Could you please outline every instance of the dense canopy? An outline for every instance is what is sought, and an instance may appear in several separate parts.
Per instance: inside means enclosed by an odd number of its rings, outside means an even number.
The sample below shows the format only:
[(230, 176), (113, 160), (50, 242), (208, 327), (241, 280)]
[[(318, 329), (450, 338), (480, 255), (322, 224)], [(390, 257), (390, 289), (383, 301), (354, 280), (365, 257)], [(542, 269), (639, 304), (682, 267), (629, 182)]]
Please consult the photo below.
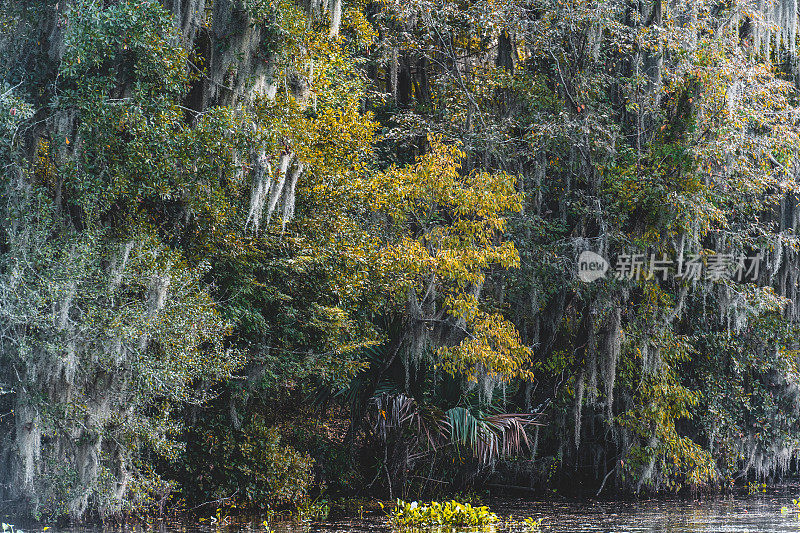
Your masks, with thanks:
[(0, 3), (0, 509), (43, 520), (100, 518), (194, 508), (206, 501), (254, 508), (301, 507), (318, 494), (417, 497), (487, 487), (584, 494), (717, 490), (751, 481), (775, 481), (797, 470), (800, 447), (800, 159), (798, 0), (31, 0)]

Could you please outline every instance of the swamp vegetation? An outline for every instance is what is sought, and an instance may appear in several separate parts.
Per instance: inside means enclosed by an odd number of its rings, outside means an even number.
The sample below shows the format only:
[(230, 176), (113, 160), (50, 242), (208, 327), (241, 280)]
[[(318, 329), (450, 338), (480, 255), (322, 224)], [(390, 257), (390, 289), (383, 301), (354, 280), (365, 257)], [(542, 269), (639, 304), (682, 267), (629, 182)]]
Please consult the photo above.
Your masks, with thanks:
[[(489, 489), (582, 495), (670, 493), (774, 482), (797, 471), (800, 439), (800, 243), (798, 3), (792, 0), (1, 0), (0, 13), (0, 509), (42, 520), (87, 520), (224, 506), (247, 508), (312, 507), (320, 495), (420, 499)], [(617, 264), (591, 283), (579, 278), (580, 256), (589, 251)]]

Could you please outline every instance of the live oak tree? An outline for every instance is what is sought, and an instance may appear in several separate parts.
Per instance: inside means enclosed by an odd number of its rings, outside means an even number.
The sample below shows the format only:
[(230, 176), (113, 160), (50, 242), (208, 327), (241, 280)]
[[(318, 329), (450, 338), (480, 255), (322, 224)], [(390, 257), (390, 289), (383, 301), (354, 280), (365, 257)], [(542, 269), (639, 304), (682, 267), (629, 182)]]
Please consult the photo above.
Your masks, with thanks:
[[(419, 186), (437, 167), (379, 170), (372, 148), (376, 122), (361, 109), (366, 83), (352, 56), (376, 37), (357, 9), (349, 9), (343, 25), (341, 2), (328, 6), (260, 3), (134, 2), (103, 3), (89, 0), (60, 4), (41, 3), (4, 7), (4, 54), (11, 58), (3, 72), (4, 145), (2, 291), (4, 439), (2, 497), (39, 517), (111, 515), (166, 503), (175, 486), (158, 472), (176, 472), (187, 458), (183, 448), (198, 424), (198, 406), (228, 396), (233, 427), (240, 430), (235, 390), (250, 424), (241, 430), (265, 445), (264, 475), (253, 471), (248, 452), (234, 439), (223, 445), (246, 455), (246, 462), (233, 465), (232, 478), (248, 472), (259, 480), (247, 497), (274, 490), (274, 504), (305, 497), (310, 461), (277, 444), (276, 432), (249, 415), (248, 396), (316, 379), (323, 384), (342, 384), (364, 367), (357, 350), (386, 338), (372, 317), (395, 297), (381, 292), (387, 282), (430, 269), (430, 256), (407, 257), (403, 264), (388, 264), (386, 247), (370, 233), (370, 213), (409, 209), (403, 197), (389, 198), (387, 206), (365, 205), (363, 186), (388, 177), (421, 202), (433, 201), (456, 217), (453, 228), (430, 228), (429, 242), (445, 238), (443, 257), (450, 249), (460, 254), (435, 269), (453, 289), (446, 306), (474, 334), (446, 359), (451, 367), (471, 375), (475, 364), (512, 376), (526, 352), (508, 322), (482, 311), (462, 296), (465, 282), (479, 282), (482, 268), (493, 262), (514, 264), (514, 248), (501, 244), (504, 213), (520, 206), (510, 176), (475, 173), (476, 184), (447, 189), (461, 182), (456, 153), (439, 146), (446, 178), (435, 191)], [(237, 371), (251, 378), (242, 392)], [(345, 42), (337, 38), (342, 25), (351, 37)], [(275, 476), (288, 475), (284, 491)], [(401, 231), (390, 245), (406, 242)]]

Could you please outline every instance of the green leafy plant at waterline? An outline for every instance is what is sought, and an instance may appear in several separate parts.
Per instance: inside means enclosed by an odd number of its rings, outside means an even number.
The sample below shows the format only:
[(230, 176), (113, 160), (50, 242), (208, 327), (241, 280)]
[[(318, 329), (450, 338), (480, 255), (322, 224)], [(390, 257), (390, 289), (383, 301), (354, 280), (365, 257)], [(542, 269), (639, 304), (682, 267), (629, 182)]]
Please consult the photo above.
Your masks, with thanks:
[(799, 513), (800, 513), (800, 500), (796, 499), (793, 499), (791, 508), (784, 505), (781, 509), (781, 513), (783, 514), (787, 514), (793, 511)]
[(492, 525), (498, 521), (498, 517), (485, 506), (475, 507), (468, 503), (464, 504), (452, 500), (448, 502), (438, 502), (434, 501), (427, 505), (416, 502), (409, 503), (398, 499), (395, 507), (389, 514), (390, 524), (397, 529), (431, 527), (457, 527), (466, 526), (479, 527)]
[(308, 501), (298, 506), (298, 513), (302, 520), (317, 521), (322, 521), (326, 520), (330, 512), (330, 506), (327, 500), (318, 500)]
[(541, 531), (542, 518), (535, 519), (531, 517), (528, 517), (523, 520), (523, 522), (525, 525), (525, 530), (529, 533), (537, 533)]

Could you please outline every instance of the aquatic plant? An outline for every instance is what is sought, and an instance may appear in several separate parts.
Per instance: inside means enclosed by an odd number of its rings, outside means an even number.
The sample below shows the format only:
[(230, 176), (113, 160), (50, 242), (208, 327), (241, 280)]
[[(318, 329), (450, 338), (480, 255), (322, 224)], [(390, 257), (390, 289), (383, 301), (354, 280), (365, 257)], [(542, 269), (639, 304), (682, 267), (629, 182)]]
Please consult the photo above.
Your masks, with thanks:
[(525, 530), (531, 533), (536, 533), (541, 531), (541, 526), (542, 518), (535, 519), (531, 517), (528, 517), (523, 520), (523, 522), (525, 525)]
[(454, 500), (446, 502), (439, 502), (433, 501), (428, 504), (420, 504), (416, 501), (408, 503), (398, 499), (395, 507), (389, 514), (390, 524), (397, 529), (410, 528), (439, 527), (460, 527), (464, 526), (481, 527), (488, 526), (498, 521), (497, 515), (490, 511), (487, 506), (474, 507), (468, 503), (460, 503)]
[(792, 499), (792, 505), (791, 507), (787, 506), (783, 506), (781, 509), (781, 514), (788, 514), (792, 512), (800, 513), (800, 500), (796, 499)]
[(316, 500), (310, 500), (298, 506), (298, 513), (303, 520), (316, 521), (323, 521), (327, 519), (330, 511), (330, 506), (327, 500), (314, 499)]

